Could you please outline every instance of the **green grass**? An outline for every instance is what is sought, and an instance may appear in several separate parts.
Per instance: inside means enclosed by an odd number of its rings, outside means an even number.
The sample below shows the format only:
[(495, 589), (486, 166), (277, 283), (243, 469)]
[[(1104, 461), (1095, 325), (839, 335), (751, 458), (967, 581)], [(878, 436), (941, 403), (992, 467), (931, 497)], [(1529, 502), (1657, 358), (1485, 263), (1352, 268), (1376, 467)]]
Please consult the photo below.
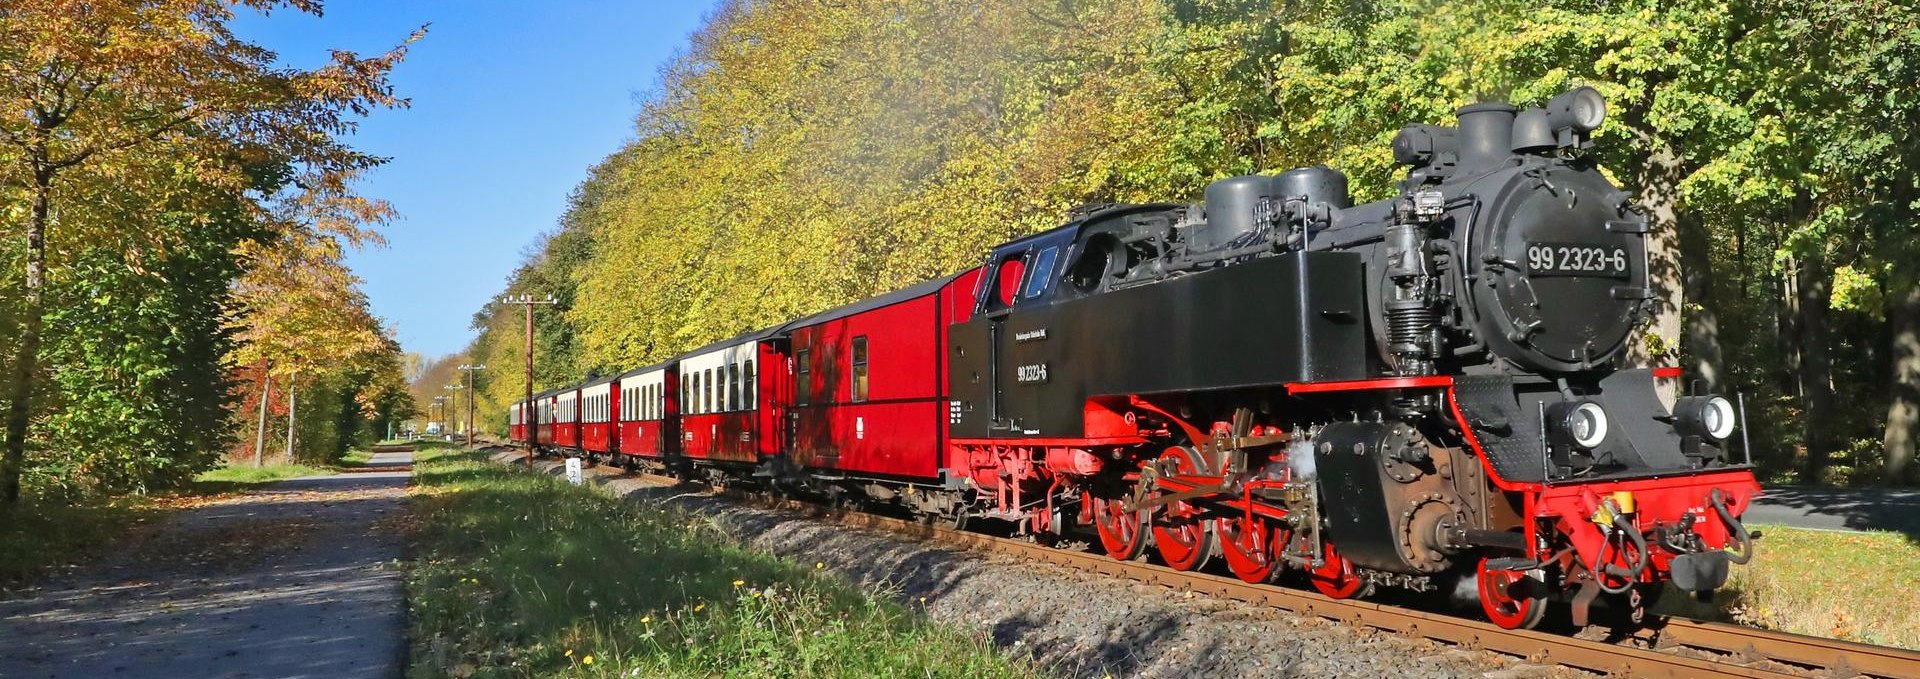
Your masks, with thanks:
[(363, 466), (370, 461), (373, 453), (369, 451), (356, 449), (348, 452), (340, 461), (338, 466), (347, 467)]
[(224, 466), (198, 474), (188, 488), (189, 492), (199, 494), (216, 494), (245, 491), (274, 482), (297, 477), (336, 474), (334, 469), (296, 464), (281, 464), (256, 467), (244, 464)]
[(1674, 611), (1680, 615), (1729, 620), (1768, 629), (1920, 650), (1920, 545), (1900, 533), (1821, 531), (1772, 526), (1754, 526), (1764, 532), (1752, 563), (1734, 567), (1727, 587), (1717, 593), (1713, 606), (1683, 600)]
[(667, 508), (621, 501), (595, 491), (484, 461), (483, 454), (434, 451), (417, 462), (413, 504), (417, 544), (408, 583), (413, 643), (410, 676), (882, 677), (1027, 677), (1041, 674), (1029, 661), (1000, 654), (986, 640), (935, 625), (884, 597), (871, 597), (830, 574), (740, 547), (704, 519)]

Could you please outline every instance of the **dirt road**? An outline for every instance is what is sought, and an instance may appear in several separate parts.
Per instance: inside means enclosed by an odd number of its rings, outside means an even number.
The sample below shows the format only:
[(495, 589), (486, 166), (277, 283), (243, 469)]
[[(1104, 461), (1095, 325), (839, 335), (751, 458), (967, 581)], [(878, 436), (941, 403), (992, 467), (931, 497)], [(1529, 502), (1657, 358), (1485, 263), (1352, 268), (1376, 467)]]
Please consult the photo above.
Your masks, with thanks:
[(0, 677), (221, 678), (311, 677), (328, 679), (401, 676), (406, 648), (403, 579), (397, 564), (405, 542), (393, 524), (402, 516), (411, 453), (378, 454), (370, 466), (397, 469), (290, 480), (244, 495), (219, 499), (180, 510), (99, 561), (0, 605)]

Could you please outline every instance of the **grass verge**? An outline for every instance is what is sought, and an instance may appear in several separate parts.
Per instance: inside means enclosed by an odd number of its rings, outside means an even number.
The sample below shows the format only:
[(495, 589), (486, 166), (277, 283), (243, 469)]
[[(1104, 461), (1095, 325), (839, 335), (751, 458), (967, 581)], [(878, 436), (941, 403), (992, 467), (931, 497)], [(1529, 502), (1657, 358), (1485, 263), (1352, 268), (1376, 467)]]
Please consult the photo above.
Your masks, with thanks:
[(889, 600), (869, 596), (829, 574), (740, 547), (704, 519), (657, 505), (642, 506), (486, 461), (483, 453), (433, 452), (416, 461), (413, 503), (417, 543), (408, 581), (412, 650), (410, 676), (885, 677), (1027, 677), (1041, 674), (1029, 661), (1000, 654), (985, 640), (935, 625)]
[(1675, 593), (1668, 599), (1679, 599), (1673, 613), (1697, 618), (1726, 620), (1762, 628), (1880, 645), (1920, 649), (1920, 602), (1913, 593), (1920, 592), (1920, 545), (1900, 533), (1823, 531), (1774, 526), (1753, 526), (1765, 533), (1752, 563), (1734, 567), (1728, 585), (1717, 593), (1713, 605), (1695, 603)]
[(297, 477), (327, 475), (337, 473), (334, 469), (296, 464), (285, 464), (256, 467), (242, 464), (221, 467), (198, 474), (188, 488), (189, 492), (200, 494), (216, 494), (243, 491), (268, 483)]

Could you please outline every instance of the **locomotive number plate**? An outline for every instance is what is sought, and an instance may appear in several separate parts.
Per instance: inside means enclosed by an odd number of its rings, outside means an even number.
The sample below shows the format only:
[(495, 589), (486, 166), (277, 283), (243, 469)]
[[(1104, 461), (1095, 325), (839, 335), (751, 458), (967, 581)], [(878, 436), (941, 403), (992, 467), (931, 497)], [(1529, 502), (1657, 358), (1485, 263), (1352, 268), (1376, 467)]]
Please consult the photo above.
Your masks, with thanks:
[(1631, 264), (1627, 248), (1567, 243), (1534, 243), (1528, 245), (1526, 254), (1529, 274), (1535, 276), (1594, 276), (1620, 278), (1629, 278)]

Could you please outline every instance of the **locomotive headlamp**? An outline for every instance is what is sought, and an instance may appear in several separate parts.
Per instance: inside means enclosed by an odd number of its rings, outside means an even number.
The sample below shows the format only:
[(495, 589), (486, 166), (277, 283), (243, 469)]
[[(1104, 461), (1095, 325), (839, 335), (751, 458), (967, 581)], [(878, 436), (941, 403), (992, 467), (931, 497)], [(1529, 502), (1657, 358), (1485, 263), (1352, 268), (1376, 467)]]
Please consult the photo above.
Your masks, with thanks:
[(1606, 438), (1609, 428), (1609, 419), (1604, 409), (1597, 402), (1581, 400), (1551, 404), (1546, 410), (1547, 424), (1555, 438), (1583, 449), (1590, 450), (1601, 444)]
[(1558, 95), (1549, 100), (1545, 107), (1547, 111), (1549, 124), (1555, 129), (1570, 127), (1582, 133), (1591, 132), (1599, 128), (1604, 120), (1606, 112), (1605, 100), (1595, 88), (1583, 86)]
[(1673, 410), (1676, 428), (1683, 434), (1701, 436), (1717, 441), (1726, 440), (1734, 431), (1736, 424), (1735, 408), (1726, 398), (1718, 396), (1694, 396), (1677, 399)]

